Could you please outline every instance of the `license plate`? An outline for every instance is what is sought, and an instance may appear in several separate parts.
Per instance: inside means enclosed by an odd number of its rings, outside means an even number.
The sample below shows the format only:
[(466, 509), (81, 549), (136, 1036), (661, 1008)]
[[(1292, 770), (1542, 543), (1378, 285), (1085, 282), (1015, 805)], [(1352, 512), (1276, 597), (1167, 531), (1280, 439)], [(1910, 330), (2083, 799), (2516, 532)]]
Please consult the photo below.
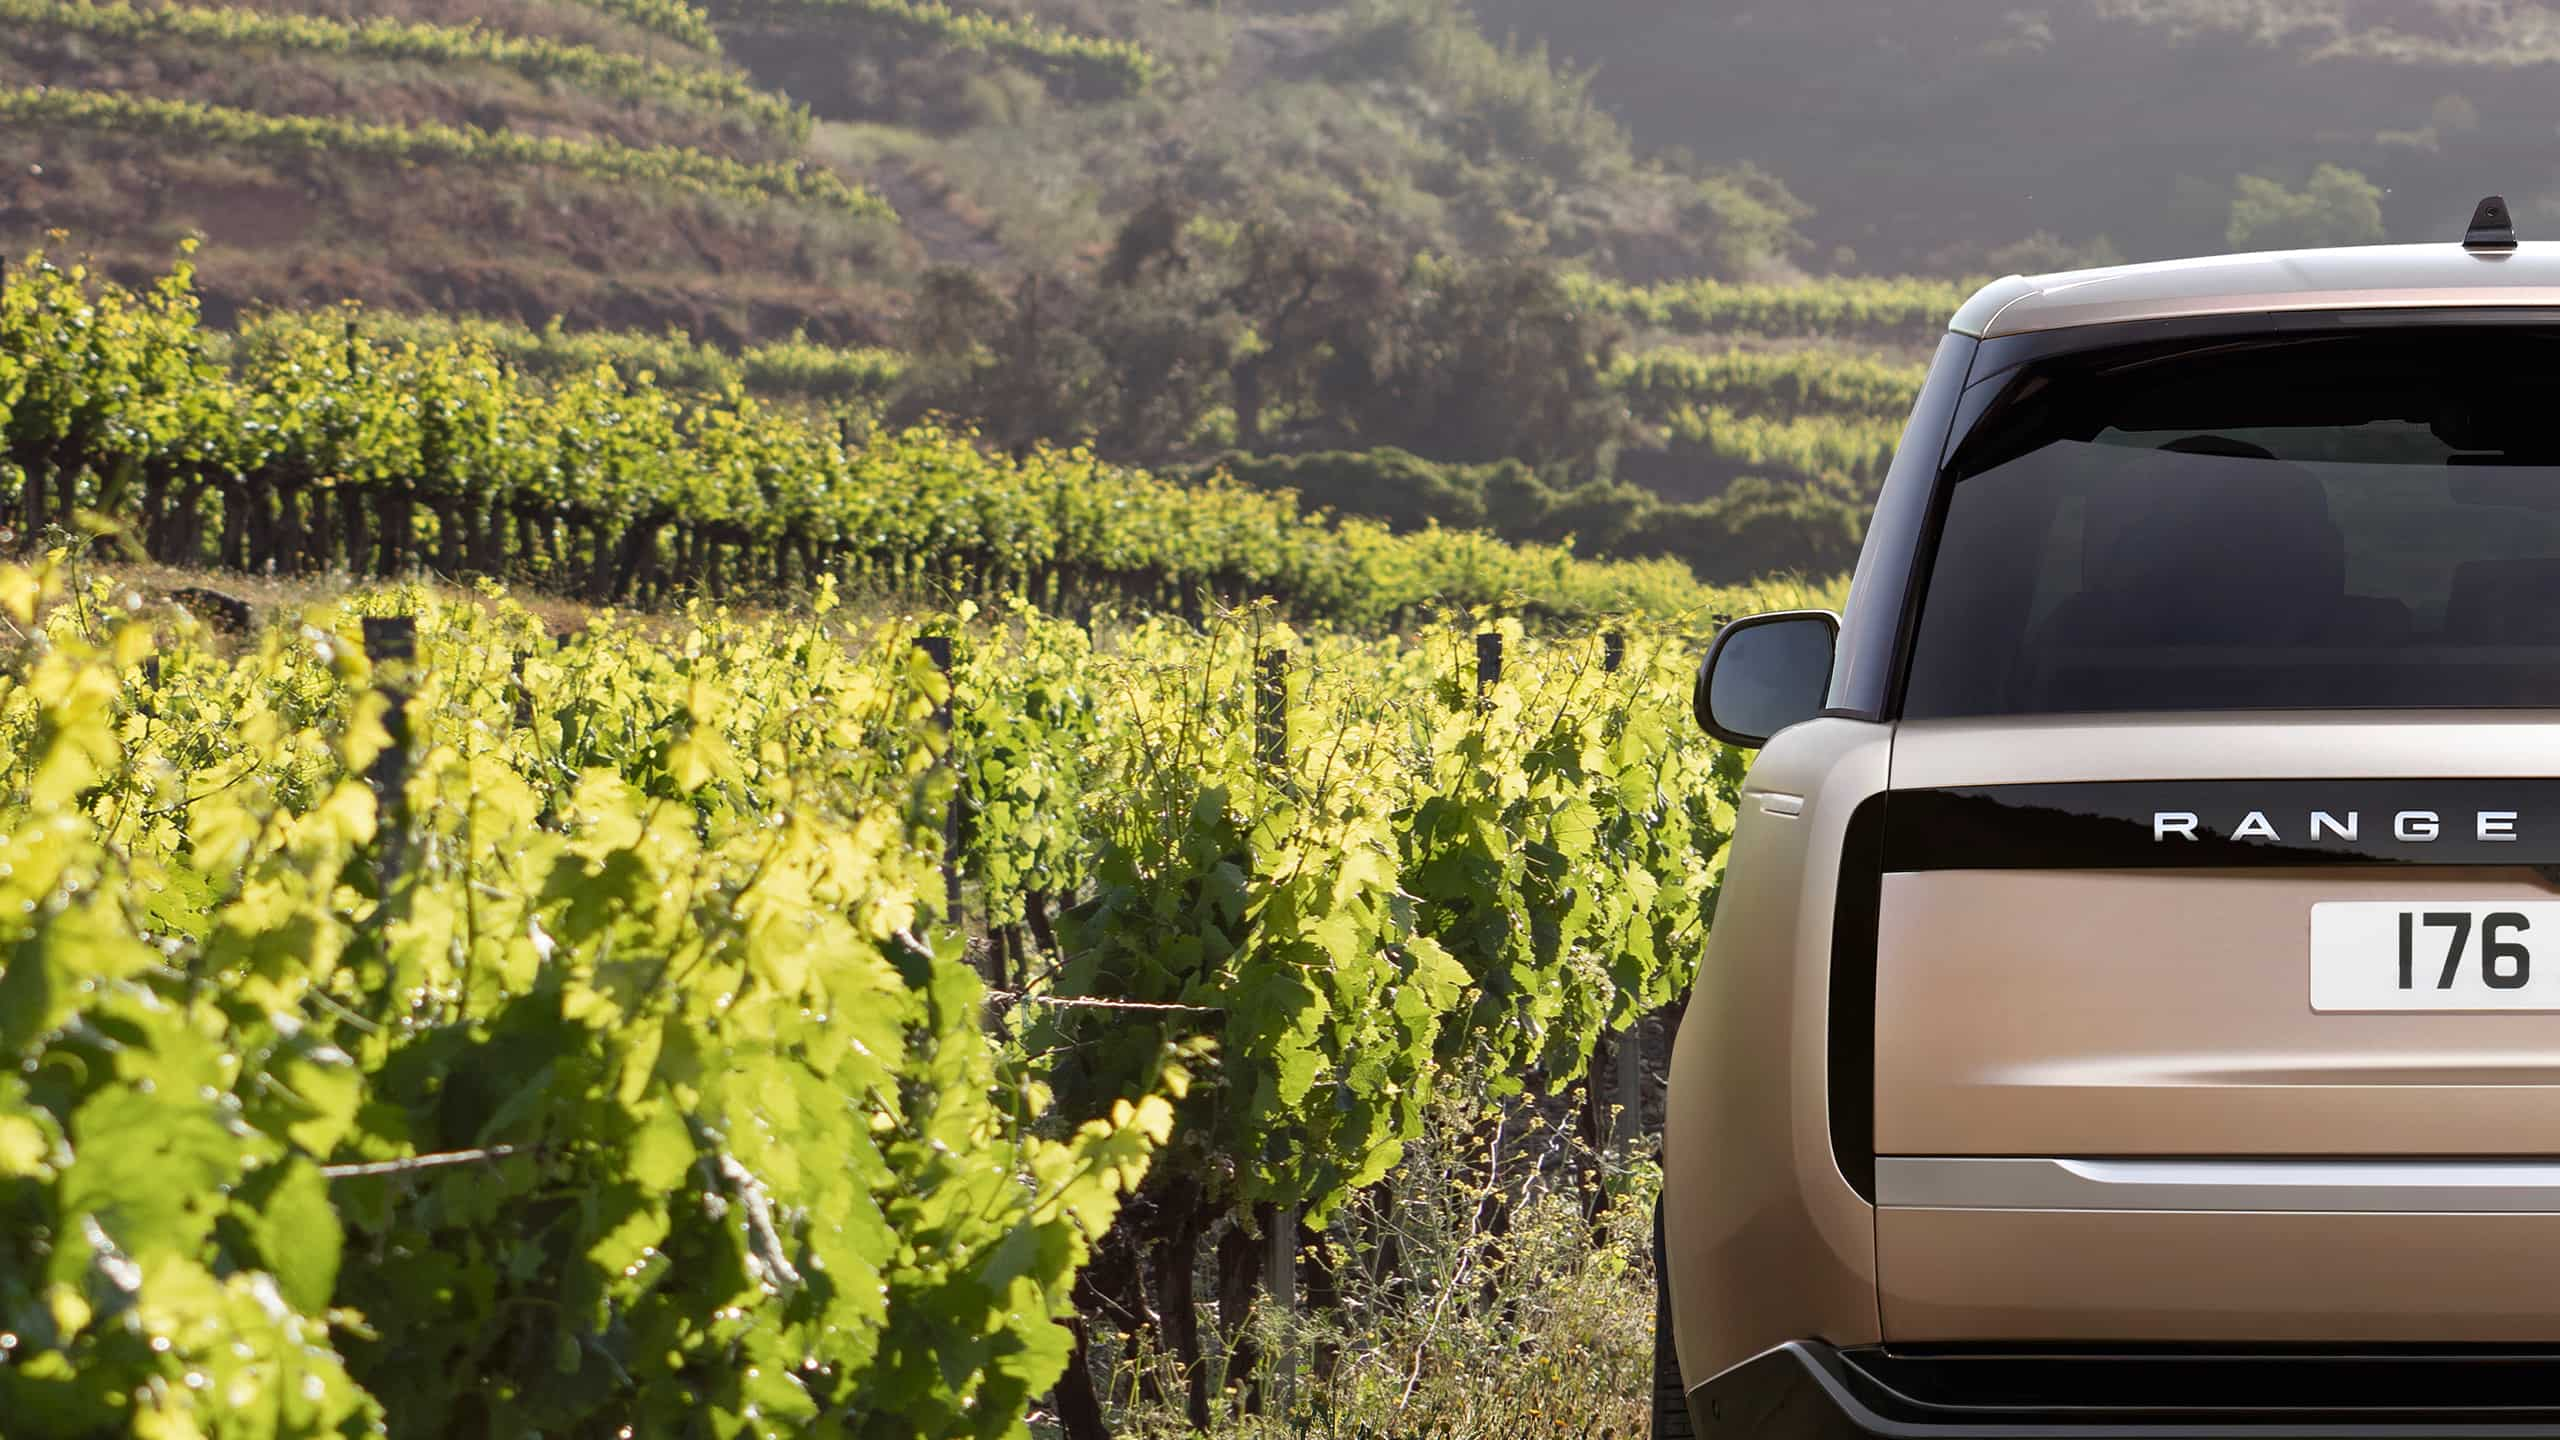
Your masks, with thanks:
[(2560, 902), (2332, 902), (2311, 906), (2311, 1008), (2321, 1012), (2455, 1011), (2560, 1011)]

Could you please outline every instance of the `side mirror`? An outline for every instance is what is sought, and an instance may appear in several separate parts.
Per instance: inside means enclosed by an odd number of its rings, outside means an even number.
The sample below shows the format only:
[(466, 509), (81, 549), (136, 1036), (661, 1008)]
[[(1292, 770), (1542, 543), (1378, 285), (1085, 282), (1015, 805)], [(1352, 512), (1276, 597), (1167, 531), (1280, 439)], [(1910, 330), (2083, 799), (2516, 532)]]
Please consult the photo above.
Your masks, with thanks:
[(1701, 729), (1714, 738), (1742, 748), (1758, 749), (1779, 731), (1820, 714), (1827, 696), (1839, 629), (1839, 617), (1829, 611), (1801, 610), (1768, 613), (1735, 620), (1719, 630), (1701, 666), (1693, 704)]

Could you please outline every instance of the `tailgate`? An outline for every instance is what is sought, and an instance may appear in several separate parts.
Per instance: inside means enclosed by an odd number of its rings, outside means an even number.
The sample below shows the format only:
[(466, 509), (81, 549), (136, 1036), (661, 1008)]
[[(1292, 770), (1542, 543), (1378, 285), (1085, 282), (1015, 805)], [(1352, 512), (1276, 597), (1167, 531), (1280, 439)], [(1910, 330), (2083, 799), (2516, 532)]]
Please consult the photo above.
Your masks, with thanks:
[[(2560, 944), (2560, 883), (2560, 757), (2560, 724), (2471, 718), (2169, 715), (2136, 719), (1916, 723), (1896, 736), (1877, 929), (1876, 1146), (1879, 1155), (2320, 1155), (2560, 1153), (2560, 1013)], [(2311, 949), (2314, 908), (2356, 902), (2400, 906), (2417, 916), (2413, 1005), (2431, 1004), (2455, 930), (2423, 919), (2470, 909), (2540, 918), (2509, 938), (2547, 958), (2542, 977), (2514, 994), (2483, 989), (2482, 934), (2470, 933), (2452, 1001), (2478, 1010), (2314, 1010)], [(2391, 910), (2365, 918), (2369, 975), (2390, 989)]]

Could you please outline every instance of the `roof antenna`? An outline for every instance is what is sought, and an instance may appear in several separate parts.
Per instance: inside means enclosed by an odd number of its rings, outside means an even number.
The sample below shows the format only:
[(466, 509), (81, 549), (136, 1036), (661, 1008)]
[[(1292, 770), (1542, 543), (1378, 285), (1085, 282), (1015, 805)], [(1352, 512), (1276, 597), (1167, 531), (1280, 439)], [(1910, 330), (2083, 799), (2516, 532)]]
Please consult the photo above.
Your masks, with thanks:
[(2510, 212), (2502, 196), (2492, 195), (2482, 199), (2475, 208), (2462, 243), (2466, 250), (2475, 252), (2514, 250), (2518, 244)]

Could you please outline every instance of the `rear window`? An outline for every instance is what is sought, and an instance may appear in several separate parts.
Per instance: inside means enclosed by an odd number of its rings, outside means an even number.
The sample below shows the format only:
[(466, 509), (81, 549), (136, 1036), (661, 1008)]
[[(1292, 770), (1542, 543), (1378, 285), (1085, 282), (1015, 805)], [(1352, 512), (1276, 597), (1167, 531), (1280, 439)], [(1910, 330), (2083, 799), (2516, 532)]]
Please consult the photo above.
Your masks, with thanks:
[(2368, 333), (2090, 358), (2020, 377), (1959, 451), (1920, 615), (1902, 711), (1909, 718), (2131, 711), (2320, 708), (2560, 707), (2560, 334), (2490, 329)]

